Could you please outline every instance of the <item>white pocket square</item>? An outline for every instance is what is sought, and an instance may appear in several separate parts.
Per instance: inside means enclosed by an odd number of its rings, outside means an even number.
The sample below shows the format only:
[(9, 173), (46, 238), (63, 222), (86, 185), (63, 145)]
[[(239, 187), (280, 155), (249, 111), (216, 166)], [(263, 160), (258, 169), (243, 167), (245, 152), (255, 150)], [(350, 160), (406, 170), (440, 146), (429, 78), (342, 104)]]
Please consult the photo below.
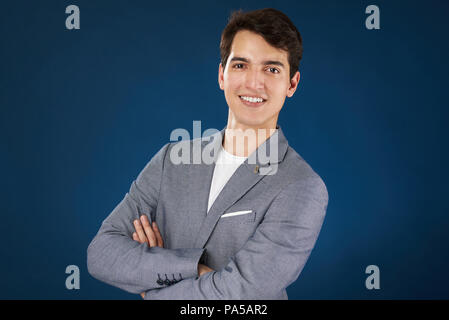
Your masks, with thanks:
[(224, 214), (220, 217), (222, 218), (234, 216), (240, 215), (247, 214), (252, 212), (252, 210), (246, 210), (242, 211), (238, 211)]

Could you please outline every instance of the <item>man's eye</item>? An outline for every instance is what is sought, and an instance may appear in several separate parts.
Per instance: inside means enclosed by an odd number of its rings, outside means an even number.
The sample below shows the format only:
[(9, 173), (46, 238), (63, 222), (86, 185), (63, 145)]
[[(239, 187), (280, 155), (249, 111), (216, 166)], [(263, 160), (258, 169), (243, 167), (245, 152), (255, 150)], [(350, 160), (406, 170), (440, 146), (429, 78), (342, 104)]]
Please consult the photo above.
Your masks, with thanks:
[(243, 64), (236, 64), (235, 63), (234, 68), (239, 69), (243, 68)]
[(267, 69), (272, 73), (279, 73), (279, 70), (275, 68), (271, 67)]

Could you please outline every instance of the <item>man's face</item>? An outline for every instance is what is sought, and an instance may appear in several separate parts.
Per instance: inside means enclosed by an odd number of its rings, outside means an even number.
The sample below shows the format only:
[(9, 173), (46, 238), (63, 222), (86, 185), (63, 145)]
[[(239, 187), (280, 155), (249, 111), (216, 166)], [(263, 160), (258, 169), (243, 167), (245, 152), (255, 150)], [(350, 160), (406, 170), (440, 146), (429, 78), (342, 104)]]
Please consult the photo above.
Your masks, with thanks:
[(275, 128), (279, 113), (284, 103), (286, 96), (291, 97), (295, 92), (300, 76), (298, 71), (291, 80), (289, 74), (290, 74), (287, 51), (276, 48), (267, 43), (263, 37), (255, 33), (246, 30), (238, 31), (233, 40), (229, 57), (225, 69), (219, 64), (219, 85), (224, 92), (227, 103), (230, 109), (230, 118), (227, 124), (234, 128), (239, 127), (243, 129), (250, 128)]

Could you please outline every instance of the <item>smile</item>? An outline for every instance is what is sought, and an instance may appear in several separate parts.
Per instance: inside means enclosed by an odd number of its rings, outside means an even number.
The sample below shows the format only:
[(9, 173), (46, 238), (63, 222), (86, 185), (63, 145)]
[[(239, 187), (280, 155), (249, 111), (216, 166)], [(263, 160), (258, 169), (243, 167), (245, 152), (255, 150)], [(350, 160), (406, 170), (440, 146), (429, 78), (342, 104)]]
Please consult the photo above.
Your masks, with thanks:
[(253, 107), (262, 105), (266, 100), (260, 97), (241, 96), (240, 96), (239, 97), (245, 105), (251, 106)]

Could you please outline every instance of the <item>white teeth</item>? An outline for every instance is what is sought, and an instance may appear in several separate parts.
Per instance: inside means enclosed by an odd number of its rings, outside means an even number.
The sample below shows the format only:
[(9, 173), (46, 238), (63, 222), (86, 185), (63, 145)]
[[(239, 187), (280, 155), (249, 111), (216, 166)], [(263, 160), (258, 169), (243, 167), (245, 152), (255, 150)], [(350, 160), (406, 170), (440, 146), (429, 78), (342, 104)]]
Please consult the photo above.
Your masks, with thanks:
[(254, 97), (241, 96), (240, 98), (243, 100), (255, 103), (257, 102), (261, 102), (264, 100), (261, 98), (252, 98)]

